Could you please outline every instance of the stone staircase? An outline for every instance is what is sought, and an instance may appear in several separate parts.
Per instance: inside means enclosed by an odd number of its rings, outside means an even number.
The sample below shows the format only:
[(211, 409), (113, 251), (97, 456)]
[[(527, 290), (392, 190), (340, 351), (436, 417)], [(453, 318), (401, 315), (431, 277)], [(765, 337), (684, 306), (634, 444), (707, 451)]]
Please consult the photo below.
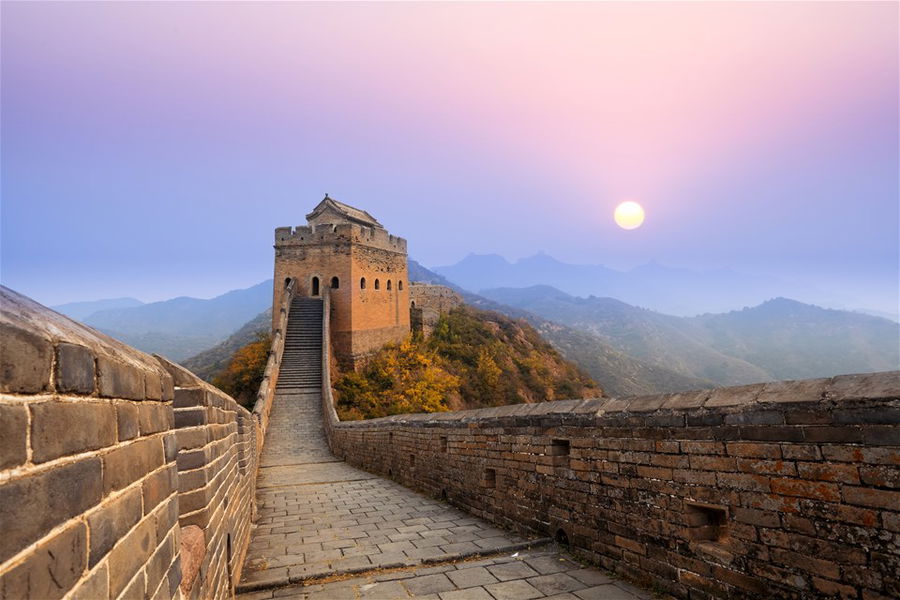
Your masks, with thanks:
[(293, 298), (291, 305), (285, 339), (285, 343), (277, 385), (277, 392), (312, 388), (321, 390), (322, 356), (322, 322), (323, 300), (314, 298)]

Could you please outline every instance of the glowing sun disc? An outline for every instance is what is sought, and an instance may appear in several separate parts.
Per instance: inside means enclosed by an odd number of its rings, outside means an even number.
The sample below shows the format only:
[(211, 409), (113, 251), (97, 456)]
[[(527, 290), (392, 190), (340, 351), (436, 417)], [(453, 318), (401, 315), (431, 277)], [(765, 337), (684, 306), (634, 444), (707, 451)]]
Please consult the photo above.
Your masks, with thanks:
[(624, 229), (629, 230), (637, 228), (643, 223), (645, 215), (644, 210), (638, 202), (630, 201), (626, 201), (617, 206), (614, 213), (614, 218), (618, 226)]

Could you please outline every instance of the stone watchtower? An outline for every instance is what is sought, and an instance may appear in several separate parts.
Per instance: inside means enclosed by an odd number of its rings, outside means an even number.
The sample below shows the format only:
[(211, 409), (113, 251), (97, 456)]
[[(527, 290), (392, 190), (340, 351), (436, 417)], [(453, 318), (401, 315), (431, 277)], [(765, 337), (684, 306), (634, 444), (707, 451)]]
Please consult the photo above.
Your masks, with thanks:
[(337, 201), (327, 196), (306, 216), (307, 226), (276, 228), (275, 233), (275, 256), (273, 320), (277, 315), (286, 282), (293, 277), (297, 297), (320, 297), (327, 286), (331, 299), (331, 327), (333, 348), (338, 359), (346, 366), (352, 366), (361, 358), (387, 343), (402, 340), (410, 331), (410, 307), (406, 240), (389, 234), (379, 222), (366, 212)]

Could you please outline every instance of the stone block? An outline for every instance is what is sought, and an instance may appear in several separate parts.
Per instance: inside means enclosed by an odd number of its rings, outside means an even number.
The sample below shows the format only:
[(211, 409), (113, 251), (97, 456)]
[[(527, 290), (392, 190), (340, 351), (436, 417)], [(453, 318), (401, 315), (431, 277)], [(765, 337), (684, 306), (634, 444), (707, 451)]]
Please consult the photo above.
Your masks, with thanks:
[(116, 404), (117, 416), (118, 440), (123, 441), (135, 438), (139, 435), (139, 415), (137, 405), (129, 402), (122, 402)]
[(900, 370), (878, 373), (835, 376), (827, 386), (825, 392), (826, 399), (831, 400), (882, 399), (900, 399)]
[(144, 400), (144, 382), (143, 378), (144, 372), (139, 368), (102, 356), (97, 359), (99, 386), (100, 396), (136, 400)]
[(23, 464), (26, 459), (26, 444), (28, 424), (28, 413), (25, 405), (0, 404), (0, 469), (10, 468)]
[(161, 401), (163, 397), (161, 373), (154, 371), (147, 371), (144, 375), (144, 391), (145, 399)]
[(156, 547), (155, 524), (151, 518), (143, 520), (122, 539), (112, 550), (109, 554), (110, 584), (110, 597), (118, 597), (129, 584), (133, 578), (142, 568)]
[(70, 600), (109, 600), (109, 579), (108, 566), (104, 563), (93, 572), (73, 590)]
[(762, 391), (764, 384), (754, 384), (750, 385), (738, 386), (714, 389), (704, 405), (705, 408), (711, 408), (729, 406), (748, 406), (754, 403), (759, 395)]
[(59, 466), (40, 473), (5, 482), (0, 487), (0, 507), (40, 507), (40, 510), (0, 510), (0, 562), (4, 561), (40, 538), (56, 526), (98, 504), (102, 496), (101, 461), (96, 457)]
[(162, 443), (159, 438), (149, 438), (133, 442), (126, 446), (118, 448), (103, 456), (104, 471), (103, 476), (103, 489), (106, 494), (125, 487), (155, 470), (163, 464), (163, 452)]
[(830, 379), (812, 379), (814, 380), (782, 381), (766, 383), (757, 398), (758, 403), (803, 403), (818, 402), (824, 398), (826, 385), (830, 382)]
[(206, 395), (204, 389), (195, 387), (193, 388), (187, 388), (175, 387), (174, 394), (173, 407), (177, 409), (189, 407), (204, 406), (206, 402)]
[(60, 343), (57, 348), (56, 390), (62, 392), (84, 394), (90, 394), (94, 392), (95, 372), (95, 358), (91, 351), (83, 346), (65, 343)]
[(45, 600), (55, 600), (62, 597), (78, 582), (85, 570), (87, 557), (87, 534), (85, 524), (76, 522), (42, 543), (21, 562), (0, 577), (0, 598), (7, 600), (30, 598)]
[(142, 436), (172, 429), (173, 425), (173, 411), (170, 405), (158, 402), (146, 402), (138, 408), (139, 414), (140, 432)]
[(49, 388), (53, 350), (51, 341), (9, 323), (0, 323), (0, 392), (17, 393), (38, 393)]
[(89, 567), (93, 568), (112, 548), (142, 517), (141, 500), (141, 494), (139, 489), (133, 489), (128, 491), (114, 500), (107, 503), (98, 510), (91, 513), (87, 520), (90, 531), (90, 544)]
[(175, 535), (171, 534), (163, 539), (150, 559), (145, 569), (148, 590), (155, 590), (165, 580), (169, 570), (175, 557)]
[(160, 502), (172, 494), (177, 488), (177, 471), (174, 464), (144, 479), (142, 483), (142, 490), (144, 502), (144, 513), (147, 514), (153, 510)]
[(117, 419), (115, 407), (109, 403), (80, 401), (37, 403), (31, 405), (32, 418), (31, 433), (32, 459), (36, 463), (45, 462), (59, 457), (115, 445), (117, 437)]

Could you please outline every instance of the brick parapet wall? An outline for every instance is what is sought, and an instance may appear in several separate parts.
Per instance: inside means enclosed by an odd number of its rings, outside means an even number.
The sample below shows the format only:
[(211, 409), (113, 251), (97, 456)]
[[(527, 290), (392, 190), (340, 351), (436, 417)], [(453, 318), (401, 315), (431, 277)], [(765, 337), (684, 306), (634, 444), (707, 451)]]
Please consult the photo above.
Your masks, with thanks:
[(838, 597), (877, 600), (900, 597), (900, 372), (783, 382), (639, 398), (578, 400), (423, 415), (402, 415), (368, 421), (339, 422), (331, 410), (327, 428), (333, 452), (348, 462), (448, 501), (511, 530), (566, 539), (575, 552), (599, 565), (680, 598), (797, 598)]
[(272, 343), (263, 377), (253, 410), (253, 416), (257, 423), (260, 433), (258, 437), (256, 451), (257, 455), (261, 452), (267, 430), (275, 394), (279, 370), (283, 355), (287, 324), (291, 306), (291, 302), (294, 297), (296, 288), (296, 282), (292, 280), (285, 284), (281, 295), (277, 314), (273, 316)]
[[(140, 352), (0, 287), (0, 533), (0, 598), (117, 598), (230, 597), (247, 544), (256, 464), (256, 425), (251, 415), (231, 399), (177, 366)], [(189, 390), (202, 390), (203, 401), (195, 406), (175, 407)], [(186, 539), (195, 552), (185, 554)], [(196, 462), (184, 469), (188, 457)]]

